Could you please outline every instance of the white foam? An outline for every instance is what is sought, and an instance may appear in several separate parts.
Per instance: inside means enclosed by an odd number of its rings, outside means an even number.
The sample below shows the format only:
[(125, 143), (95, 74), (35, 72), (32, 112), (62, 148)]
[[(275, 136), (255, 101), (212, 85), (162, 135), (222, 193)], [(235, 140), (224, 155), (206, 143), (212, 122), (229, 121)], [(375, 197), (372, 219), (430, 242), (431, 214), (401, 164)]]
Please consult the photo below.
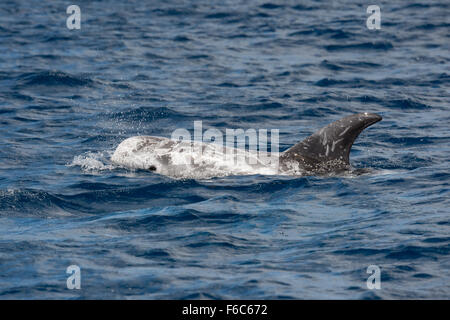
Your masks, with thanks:
[(110, 156), (111, 152), (106, 151), (102, 152), (88, 152), (84, 154), (76, 156), (68, 166), (79, 166), (84, 171), (92, 172), (99, 171), (112, 170), (117, 167), (109, 161)]

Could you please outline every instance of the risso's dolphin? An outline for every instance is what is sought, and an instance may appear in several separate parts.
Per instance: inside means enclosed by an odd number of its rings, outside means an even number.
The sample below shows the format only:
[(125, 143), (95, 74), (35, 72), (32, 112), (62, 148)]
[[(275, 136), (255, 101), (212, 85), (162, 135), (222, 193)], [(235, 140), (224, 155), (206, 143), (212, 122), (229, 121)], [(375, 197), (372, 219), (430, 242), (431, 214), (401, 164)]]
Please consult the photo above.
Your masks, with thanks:
[(112, 162), (117, 165), (132, 169), (150, 170), (160, 174), (178, 178), (208, 178), (220, 176), (261, 174), (266, 175), (298, 175), (329, 174), (351, 170), (349, 159), (350, 151), (355, 140), (364, 129), (381, 120), (381, 116), (370, 113), (357, 113), (343, 118), (328, 125), (282, 153), (274, 152), (251, 151), (239, 148), (232, 148), (214, 143), (206, 143), (149, 136), (137, 136), (126, 139), (118, 146), (111, 158)]

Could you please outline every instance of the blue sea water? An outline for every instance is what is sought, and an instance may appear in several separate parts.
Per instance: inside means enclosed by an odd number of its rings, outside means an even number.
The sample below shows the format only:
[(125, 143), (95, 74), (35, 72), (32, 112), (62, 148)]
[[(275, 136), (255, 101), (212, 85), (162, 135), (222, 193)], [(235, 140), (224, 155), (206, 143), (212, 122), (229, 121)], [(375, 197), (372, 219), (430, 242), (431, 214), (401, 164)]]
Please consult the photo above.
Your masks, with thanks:
[[(450, 3), (446, 1), (236, 1), (172, 1), (48, 1), (1, 1), (0, 7), (0, 299), (278, 299), (450, 299), (449, 141), (450, 105)], [(348, 114), (367, 111), (381, 114), (384, 120), (363, 132), (350, 152), (353, 167), (373, 169), (371, 173), (358, 176), (236, 176), (198, 180), (178, 180), (143, 171), (131, 171), (112, 165), (110, 155), (123, 139), (140, 134), (170, 137), (175, 128), (193, 129), (193, 121), (202, 119), (204, 128), (280, 129), (280, 150), (284, 150), (323, 126)], [(66, 7), (72, 3), (81, 6), (81, 30), (68, 30)], [(369, 30), (366, 26), (368, 4), (378, 4), (381, 9), (381, 30)], [(66, 285), (68, 265), (78, 265), (81, 270), (81, 290), (69, 290)], [(368, 265), (380, 266), (381, 289), (370, 290), (366, 285)]]

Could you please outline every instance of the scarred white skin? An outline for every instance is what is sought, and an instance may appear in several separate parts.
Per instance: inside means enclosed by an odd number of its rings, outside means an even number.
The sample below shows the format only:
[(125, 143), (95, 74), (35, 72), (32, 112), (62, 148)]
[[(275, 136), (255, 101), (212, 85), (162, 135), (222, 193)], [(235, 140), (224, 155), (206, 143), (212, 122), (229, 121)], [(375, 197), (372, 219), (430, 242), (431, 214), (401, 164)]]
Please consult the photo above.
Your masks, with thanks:
[(253, 174), (270, 175), (278, 174), (278, 153), (271, 154), (234, 148), (229, 148), (213, 143), (206, 143), (177, 141), (162, 137), (136, 136), (124, 140), (117, 148), (111, 158), (112, 162), (121, 166), (132, 169), (150, 170), (163, 175), (178, 178), (206, 178), (231, 175), (249, 175)]

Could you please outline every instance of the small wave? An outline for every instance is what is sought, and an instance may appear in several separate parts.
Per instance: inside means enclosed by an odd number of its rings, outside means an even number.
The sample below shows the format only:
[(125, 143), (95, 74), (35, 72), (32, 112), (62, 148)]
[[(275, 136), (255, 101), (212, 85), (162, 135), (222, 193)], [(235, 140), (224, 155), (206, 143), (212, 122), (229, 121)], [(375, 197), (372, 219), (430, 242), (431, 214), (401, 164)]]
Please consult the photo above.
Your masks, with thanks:
[(330, 78), (323, 78), (315, 83), (316, 86), (325, 87), (341, 86), (346, 87), (350, 86), (353, 88), (360, 88), (366, 86), (378, 85), (376, 81), (369, 80), (357, 78), (352, 79), (348, 80), (342, 80)]
[(218, 87), (233, 88), (237, 88), (241, 86), (232, 82), (222, 82), (217, 85)]
[(188, 16), (193, 15), (194, 12), (193, 11), (186, 8), (167, 8), (163, 9), (157, 8), (159, 9), (154, 9), (153, 12), (159, 15), (164, 16)]
[[(412, 146), (423, 145), (431, 145), (439, 141), (444, 141), (449, 140), (448, 138), (444, 137), (438, 137), (420, 136), (412, 137), (407, 136), (403, 137), (391, 137), (387, 139), (386, 138), (386, 142), (392, 143), (394, 145)], [(419, 157), (414, 157), (414, 159), (419, 159)], [(422, 159), (420, 160), (425, 161), (426, 161), (426, 159)], [(409, 159), (409, 160), (413, 160), (413, 159)]]
[(425, 23), (414, 27), (413, 30), (433, 30), (441, 28), (449, 29), (450, 25), (449, 23), (437, 24), (429, 23)]
[(340, 84), (344, 84), (345, 82), (346, 81), (332, 79), (330, 78), (323, 78), (315, 83), (316, 86), (324, 87), (333, 86)]
[(303, 4), (299, 4), (297, 5), (296, 5), (290, 8), (294, 9), (292, 10), (301, 11), (309, 11), (318, 9), (318, 7), (302, 5)]
[(270, 9), (268, 10), (274, 9), (283, 8), (283, 5), (275, 4), (276, 3), (272, 3), (268, 2), (270, 3), (265, 3), (261, 5), (260, 4), (260, 8), (265, 9)]
[(241, 104), (237, 103), (233, 104), (229, 104), (228, 107), (232, 108), (235, 110), (256, 111), (260, 111), (276, 109), (281, 109), (285, 106), (283, 104), (278, 102), (267, 99), (262, 99), (261, 98), (260, 103), (250, 104)]
[[(64, 42), (73, 41), (74, 39), (74, 37), (72, 36), (67, 36), (57, 35), (55, 36), (50, 36), (46, 38), (43, 39), (43, 42)], [(76, 35), (75, 37), (77, 37)]]
[[(430, 81), (421, 81), (417, 79), (410, 79), (390, 78), (386, 78), (378, 80), (371, 80), (360, 78), (356, 78), (345, 80), (336, 79), (330, 78), (324, 78), (314, 83), (315, 85), (323, 87), (334, 86), (350, 87), (351, 89), (358, 88), (370, 87), (379, 88), (384, 88), (388, 86), (397, 86), (420, 85), (429, 85)], [(435, 82), (439, 84), (443, 81), (439, 80)]]
[(173, 41), (180, 42), (188, 42), (193, 40), (187, 36), (183, 35), (179, 35), (174, 38), (173, 37)]
[(212, 58), (208, 55), (204, 54), (197, 54), (195, 55), (188, 55), (187, 54), (186, 59), (193, 60), (208, 59)]
[(416, 110), (426, 110), (431, 108), (431, 106), (422, 103), (414, 100), (412, 99), (396, 99), (394, 100), (390, 100), (387, 105), (388, 107), (396, 109), (400, 109), (405, 110), (409, 109)]
[(227, 18), (232, 16), (234, 15), (230, 12), (219, 12), (217, 13), (209, 14), (204, 17), (207, 19), (220, 19)]
[(424, 258), (433, 259), (437, 259), (441, 256), (445, 256), (449, 253), (450, 249), (450, 245), (444, 244), (445, 245), (429, 246), (416, 246), (412, 245), (406, 246), (402, 245), (395, 248), (389, 252), (386, 256), (387, 259), (402, 260), (419, 259)]
[[(142, 230), (157, 229), (168, 225), (181, 223), (186, 224), (192, 224), (199, 223), (201, 220), (196, 210), (188, 209), (180, 209), (171, 208), (160, 211), (152, 212), (149, 213), (147, 209), (134, 210), (124, 214), (126, 215), (120, 214), (110, 219), (111, 227), (130, 232), (135, 232)], [(127, 214), (129, 214), (133, 213), (138, 216), (127, 217)]]
[(26, 189), (9, 189), (5, 190), (0, 190), (0, 216), (12, 216), (16, 217), (21, 216), (21, 217), (28, 216), (36, 217), (61, 216), (66, 216), (71, 214), (64, 208), (69, 205), (59, 197), (48, 192), (38, 190)]
[(333, 61), (323, 60), (320, 65), (322, 67), (331, 70), (335, 71), (340, 70), (348, 70), (349, 68), (356, 69), (363, 69), (380, 67), (381, 65), (379, 64), (367, 62), (359, 61), (339, 61), (337, 62)]
[(407, 170), (403, 170), (385, 169), (376, 169), (378, 170), (374, 170), (373, 173), (374, 176), (379, 176), (392, 175), (404, 173)]
[(389, 50), (393, 48), (393, 44), (389, 42), (367, 42), (363, 43), (359, 43), (342, 45), (329, 45), (325, 46), (325, 49), (329, 51), (351, 50), (357, 49), (364, 50)]
[[(428, 157), (418, 157), (417, 155), (410, 153), (412, 154), (406, 154), (399, 157), (391, 158), (373, 156), (368, 164), (372, 167), (381, 168), (385, 170), (404, 170), (408, 171), (429, 166), (432, 164), (432, 158)], [(408, 139), (410, 141), (389, 140), (390, 143), (397, 148), (401, 145), (406, 145), (412, 142)], [(393, 182), (388, 179), (382, 183), (388, 184)]]
[(43, 71), (41, 72), (26, 73), (19, 76), (17, 83), (21, 86), (35, 86), (39, 85), (48, 86), (85, 86), (92, 85), (94, 81), (84, 76), (76, 76), (66, 73), (59, 71)]
[(159, 61), (163, 60), (167, 60), (168, 58), (154, 53), (152, 52), (148, 52), (144, 54), (145, 58), (152, 60)]
[(353, 33), (339, 29), (327, 28), (309, 28), (307, 29), (293, 32), (288, 35), (291, 36), (305, 36), (324, 37), (322, 36), (332, 39), (344, 39), (351, 38), (355, 36)]

